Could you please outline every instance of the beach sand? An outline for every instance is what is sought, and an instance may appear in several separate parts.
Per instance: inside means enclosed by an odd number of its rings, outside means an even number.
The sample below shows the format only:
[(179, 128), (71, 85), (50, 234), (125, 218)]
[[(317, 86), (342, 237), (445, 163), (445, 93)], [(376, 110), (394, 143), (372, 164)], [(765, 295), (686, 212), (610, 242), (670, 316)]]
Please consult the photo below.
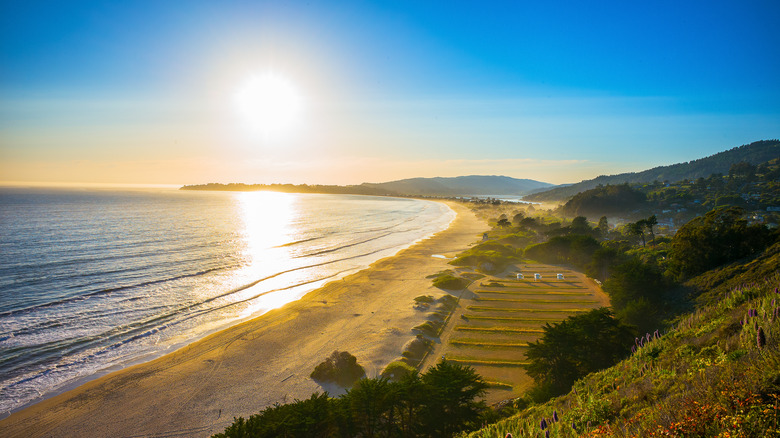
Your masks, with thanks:
[(307, 398), (323, 388), (308, 377), (313, 368), (335, 350), (347, 351), (355, 355), (370, 377), (377, 376), (386, 365), (400, 356), (403, 345), (413, 337), (411, 328), (423, 322), (425, 314), (413, 308), (413, 298), (423, 294), (442, 295), (426, 277), (451, 267), (446, 260), (431, 255), (453, 256), (476, 242), (488, 226), (462, 204), (447, 203), (457, 214), (449, 228), (359, 272), (330, 283), (299, 300), (252, 320), (219, 332), (155, 360), (112, 373), (15, 413), (0, 422), (0, 435), (4, 437), (151, 437), (206, 436), (220, 432), (238, 416), (248, 417), (269, 405)]

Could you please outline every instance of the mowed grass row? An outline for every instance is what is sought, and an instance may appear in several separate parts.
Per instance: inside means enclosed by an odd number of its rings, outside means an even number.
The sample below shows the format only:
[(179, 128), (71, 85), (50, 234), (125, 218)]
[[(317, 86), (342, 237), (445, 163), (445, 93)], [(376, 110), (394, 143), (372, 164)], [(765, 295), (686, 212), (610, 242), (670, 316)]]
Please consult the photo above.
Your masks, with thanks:
[(530, 313), (569, 313), (574, 314), (587, 312), (593, 309), (591, 308), (584, 308), (548, 309), (524, 308), (502, 307), (488, 306), (476, 305), (466, 306), (467, 310), (478, 312), (496, 312), (519, 313), (527, 312)]
[(591, 296), (592, 294), (588, 292), (561, 292), (557, 290), (555, 291), (535, 291), (524, 290), (500, 289), (478, 289), (473, 292), (480, 293), (498, 294), (507, 295), (537, 296), (546, 296), (550, 295), (559, 296)]
[(529, 298), (525, 299), (521, 298), (501, 298), (479, 297), (473, 301), (481, 302), (502, 303), (528, 303), (551, 304), (590, 304), (597, 303), (600, 302), (596, 300), (570, 299), (560, 299), (556, 300), (546, 299), (539, 299)]
[(516, 327), (502, 326), (498, 327), (484, 326), (472, 326), (460, 325), (454, 327), (454, 330), (459, 331), (494, 333), (515, 333), (519, 334), (524, 333), (530, 333), (539, 334), (544, 332), (541, 328), (530, 328)]
[(498, 348), (505, 348), (509, 349), (520, 348), (524, 348), (528, 347), (528, 342), (521, 342), (505, 341), (501, 342), (493, 341), (488, 341), (480, 339), (470, 339), (451, 339), (450, 343), (457, 346), (461, 346), (473, 348), (485, 348), (489, 349)]
[(463, 314), (462, 319), (466, 320), (487, 321), (495, 321), (531, 323), (545, 323), (562, 321), (566, 316), (550, 317), (545, 318), (539, 317), (509, 316), (498, 316), (474, 314)]
[(459, 363), (464, 365), (483, 366), (512, 367), (524, 367), (530, 363), (527, 361), (501, 360), (480, 359), (454, 356), (446, 356), (446, 360), (449, 361)]

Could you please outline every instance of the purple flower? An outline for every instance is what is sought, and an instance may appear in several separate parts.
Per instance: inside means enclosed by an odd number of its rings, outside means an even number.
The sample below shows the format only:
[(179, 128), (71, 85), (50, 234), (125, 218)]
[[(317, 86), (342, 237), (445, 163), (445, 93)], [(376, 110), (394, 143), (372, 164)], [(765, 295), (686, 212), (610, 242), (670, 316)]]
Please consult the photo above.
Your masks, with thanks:
[(632, 353), (635, 353), (636, 351), (636, 346), (632, 346), (631, 349)]
[(559, 418), (556, 410), (555, 412), (554, 410), (553, 414), (553, 418), (554, 422), (558, 422), (559, 420)]
[(545, 432), (545, 438), (549, 438), (550, 436), (550, 432), (551, 431), (547, 430)]
[(541, 430), (545, 430), (547, 428), (547, 424), (546, 419), (543, 418), (540, 423)]
[(762, 327), (759, 327), (757, 331), (757, 345), (759, 348), (763, 348), (766, 344), (766, 338)]

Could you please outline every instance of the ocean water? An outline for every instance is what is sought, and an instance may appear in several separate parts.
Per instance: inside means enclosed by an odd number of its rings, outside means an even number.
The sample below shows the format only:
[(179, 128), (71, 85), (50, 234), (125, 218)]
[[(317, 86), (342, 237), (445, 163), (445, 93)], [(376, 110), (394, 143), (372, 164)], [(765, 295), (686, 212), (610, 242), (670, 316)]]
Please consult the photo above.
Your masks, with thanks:
[(418, 200), (342, 195), (287, 194), (266, 192), (197, 192), (158, 189), (133, 191), (0, 188), (0, 416), (95, 376), (164, 354), (213, 332), (295, 300), (323, 283), (357, 271), (447, 227), (455, 213), (442, 204)]

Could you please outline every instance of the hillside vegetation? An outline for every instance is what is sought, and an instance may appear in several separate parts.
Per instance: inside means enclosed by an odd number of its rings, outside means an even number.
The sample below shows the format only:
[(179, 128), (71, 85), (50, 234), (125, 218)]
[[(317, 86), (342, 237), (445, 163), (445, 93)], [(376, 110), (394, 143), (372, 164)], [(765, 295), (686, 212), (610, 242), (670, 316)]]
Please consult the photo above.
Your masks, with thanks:
[(677, 182), (685, 179), (694, 180), (707, 177), (712, 174), (727, 174), (732, 165), (743, 161), (755, 165), (771, 160), (780, 156), (780, 141), (775, 139), (759, 141), (744, 145), (703, 158), (683, 163), (657, 167), (640, 172), (632, 172), (613, 175), (604, 175), (574, 184), (528, 195), (523, 199), (534, 202), (546, 202), (566, 200), (579, 193), (596, 187), (600, 185), (616, 185), (628, 183), (650, 183), (654, 181), (660, 181)]

